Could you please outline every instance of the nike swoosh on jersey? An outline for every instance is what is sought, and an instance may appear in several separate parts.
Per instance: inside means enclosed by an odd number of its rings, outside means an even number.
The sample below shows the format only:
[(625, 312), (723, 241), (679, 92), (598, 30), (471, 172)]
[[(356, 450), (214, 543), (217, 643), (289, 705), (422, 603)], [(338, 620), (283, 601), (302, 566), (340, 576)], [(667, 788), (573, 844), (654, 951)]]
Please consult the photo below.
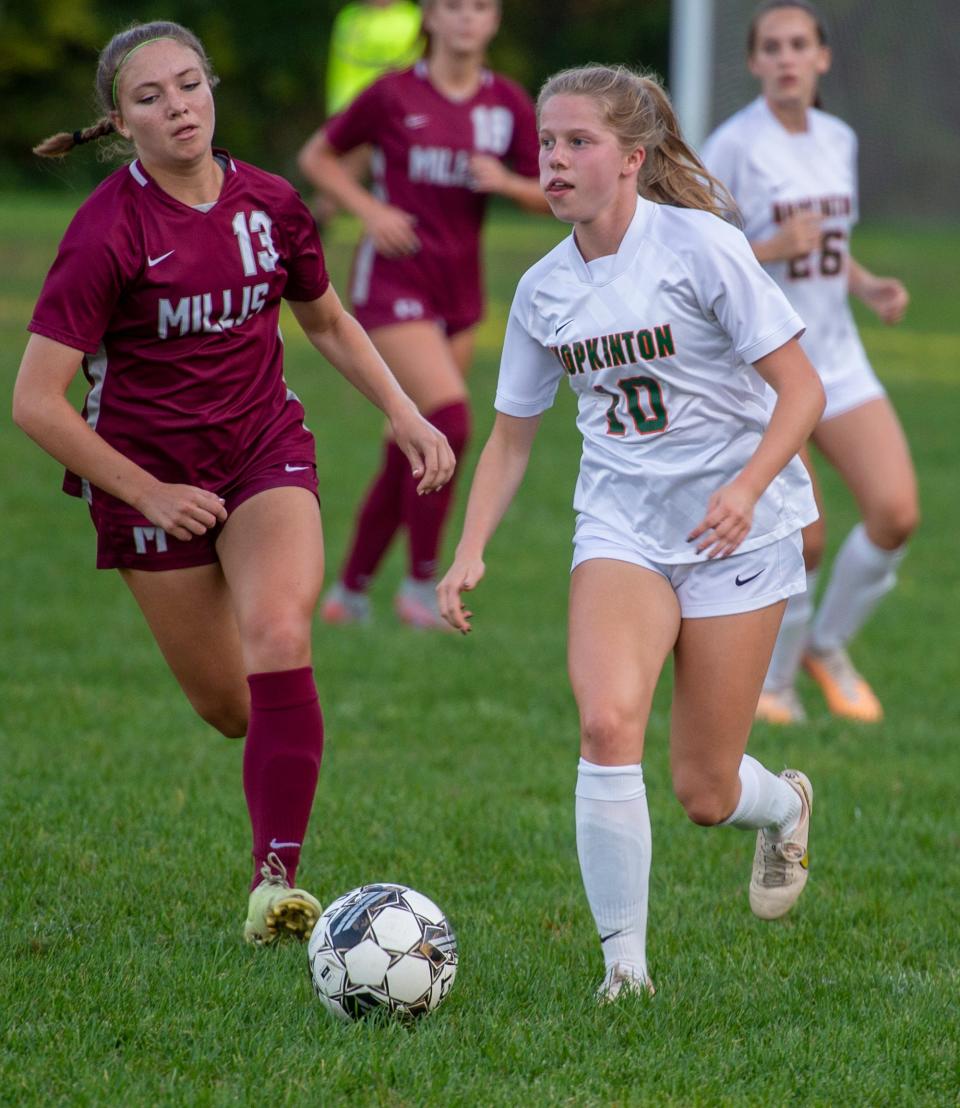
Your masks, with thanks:
[(153, 258), (148, 256), (147, 261), (148, 267), (152, 267), (163, 261), (174, 253), (175, 253), (175, 249), (167, 252), (155, 258)]
[(413, 129), (420, 129), (427, 125), (429, 118), (426, 114), (410, 114), (404, 117), (404, 126)]
[(560, 331), (564, 329), (568, 326), (575, 321), (575, 317), (568, 320), (556, 327), (555, 332), (556, 335), (559, 335)]
[(736, 576), (735, 581), (736, 586), (740, 587), (754, 580), (764, 572), (763, 568), (750, 576), (742, 579), (739, 575)]
[(306, 470), (310, 468), (309, 466), (305, 465), (294, 465), (286, 464), (284, 468), (286, 472), (293, 472)]

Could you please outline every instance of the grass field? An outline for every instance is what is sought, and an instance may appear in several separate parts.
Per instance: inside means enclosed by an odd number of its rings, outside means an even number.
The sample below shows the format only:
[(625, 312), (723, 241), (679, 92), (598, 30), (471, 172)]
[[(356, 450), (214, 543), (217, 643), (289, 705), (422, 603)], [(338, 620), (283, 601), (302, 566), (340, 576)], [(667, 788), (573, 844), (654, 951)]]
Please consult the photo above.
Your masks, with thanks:
[[(93, 571), (93, 536), (83, 506), (59, 494), (59, 469), (4, 420), (0, 425), (2, 588), (0, 592), (0, 827), (5, 853), (0, 882), (0, 1103), (99, 1105), (947, 1105), (960, 1103), (958, 939), (960, 727), (956, 526), (960, 340), (955, 281), (960, 232), (866, 228), (856, 243), (866, 265), (904, 276), (915, 298), (907, 322), (892, 332), (864, 320), (864, 340), (905, 422), (921, 476), (924, 522), (899, 581), (854, 652), (886, 702), (887, 721), (870, 730), (828, 719), (812, 686), (803, 686), (811, 723), (789, 732), (757, 727), (750, 749), (771, 766), (800, 765), (817, 789), (810, 885), (794, 914), (776, 925), (760, 924), (746, 906), (752, 835), (689, 825), (671, 794), (667, 769), (668, 677), (657, 694), (645, 761), (655, 840), (649, 946), (657, 998), (601, 1010), (591, 1000), (602, 966), (576, 865), (572, 822), (578, 727), (565, 675), (565, 597), (578, 443), (568, 394), (544, 424), (525, 487), (491, 547), (471, 638), (425, 637), (395, 626), (389, 601), (404, 564), (395, 552), (375, 590), (375, 628), (315, 631), (316, 671), (327, 720), (327, 751), (301, 875), (324, 901), (366, 880), (409, 882), (443, 905), (461, 938), (460, 976), (445, 1008), (418, 1027), (334, 1024), (313, 1000), (302, 948), (248, 950), (239, 940), (248, 874), (248, 830), (240, 782), (241, 747), (208, 731), (189, 711), (116, 575)], [(318, 438), (328, 558), (339, 563), (354, 507), (378, 457), (379, 420), (287, 325), (288, 378), (303, 398)], [(9, 395), (33, 301), (76, 198), (65, 203), (6, 196), (0, 205), (0, 339), (4, 395)], [(488, 239), (492, 306), (481, 336), (474, 381), (478, 440), (489, 428), (499, 340), (516, 277), (559, 236), (555, 225), (498, 215)], [(854, 520), (849, 498), (825, 475), (833, 549)], [(351, 228), (338, 227), (329, 247), (335, 273), (344, 273)]]

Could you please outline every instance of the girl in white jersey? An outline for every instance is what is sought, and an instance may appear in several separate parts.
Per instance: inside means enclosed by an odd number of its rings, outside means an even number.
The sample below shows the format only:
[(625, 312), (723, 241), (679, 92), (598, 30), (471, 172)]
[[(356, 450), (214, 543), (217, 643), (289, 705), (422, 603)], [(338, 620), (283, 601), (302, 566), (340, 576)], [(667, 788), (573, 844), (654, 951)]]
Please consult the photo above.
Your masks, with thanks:
[(801, 663), (822, 688), (831, 712), (870, 723), (883, 717), (880, 702), (849, 659), (845, 648), (895, 581), (896, 570), (918, 518), (916, 482), (906, 440), (895, 413), (867, 359), (848, 305), (848, 291), (859, 297), (888, 325), (901, 320), (909, 298), (899, 280), (873, 276), (850, 255), (849, 239), (857, 214), (856, 137), (846, 124), (816, 108), (817, 80), (831, 65), (824, 22), (811, 4), (793, 0), (769, 0), (755, 13), (748, 36), (749, 69), (760, 80), (762, 96), (728, 120), (706, 141), (703, 160), (735, 198), (754, 252), (808, 324), (802, 343), (823, 382), (827, 399), (824, 415), (811, 437), (838, 471), (856, 499), (862, 518), (841, 547), (816, 617), (812, 605), (825, 537), (822, 521), (803, 532), (808, 587), (790, 600), (758, 707), (758, 716), (777, 723), (800, 722), (806, 717), (794, 683)]
[[(25, 432), (69, 470), (66, 488), (86, 496), (98, 535), (98, 566), (120, 570), (171, 669), (198, 714), (228, 737), (244, 737), (243, 782), (252, 827), (254, 868), (243, 937), (258, 946), (286, 935), (307, 939), (321, 909), (315, 897), (293, 884), (317, 783), (324, 727), (311, 664), (311, 622), (322, 580), (323, 552), (313, 439), (303, 426), (303, 409), (284, 383), (278, 320), (282, 296), (314, 347), (386, 414), (426, 494), (446, 483), (454, 466), (449, 446), (418, 412), (329, 284), (313, 219), (289, 183), (213, 149), (215, 77), (200, 40), (179, 24), (153, 21), (116, 34), (100, 54), (96, 86), (105, 115), (90, 128), (46, 139), (36, 153), (60, 157), (79, 143), (118, 133), (132, 143), (137, 157), (105, 180), (74, 217), (35, 310), (14, 393), (14, 419)], [(91, 385), (82, 416), (65, 394), (81, 366)]]
[[(722, 189), (704, 170), (679, 133), (672, 107), (658, 83), (622, 68), (590, 67), (561, 72), (546, 83), (539, 96), (540, 180), (555, 216), (574, 225), (574, 233), (524, 275), (509, 315), (496, 401), (497, 419), (477, 467), (456, 560), (438, 588), (441, 611), (453, 626), (466, 634), (471, 617), (459, 597), (484, 577), (483, 551), (521, 482), (537, 427), (564, 376), (577, 394), (584, 453), (574, 503), (577, 511), (569, 618), (569, 671), (580, 714), (581, 754), (576, 791), (577, 846), (586, 893), (600, 936), (607, 970), (598, 995), (605, 1002), (626, 989), (651, 992), (645, 945), (651, 836), (641, 761), (653, 692), (668, 653), (675, 656), (675, 681), (670, 744), (674, 790), (693, 822), (759, 830), (749, 900), (756, 915), (769, 920), (787, 913), (805, 884), (812, 789), (806, 776), (792, 769), (775, 776), (745, 752), (753, 712), (787, 597), (804, 588), (799, 530), (817, 515), (810, 485), (796, 452), (822, 411), (823, 388), (796, 340), (804, 325), (755, 260), (743, 235), (722, 218)], [(769, 420), (764, 402), (765, 381), (779, 397)]]

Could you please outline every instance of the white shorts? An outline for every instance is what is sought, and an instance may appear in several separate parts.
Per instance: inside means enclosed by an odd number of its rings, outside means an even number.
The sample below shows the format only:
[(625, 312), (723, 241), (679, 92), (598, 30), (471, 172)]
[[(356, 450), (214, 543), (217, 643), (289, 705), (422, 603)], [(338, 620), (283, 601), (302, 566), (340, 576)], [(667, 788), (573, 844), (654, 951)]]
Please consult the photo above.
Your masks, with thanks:
[(595, 520), (579, 517), (575, 531), (572, 569), (591, 559), (609, 559), (626, 562), (661, 574), (675, 590), (682, 618), (701, 618), (747, 612), (765, 607), (806, 590), (806, 576), (802, 548), (802, 534), (799, 530), (766, 546), (724, 558), (684, 564), (666, 564), (649, 559), (625, 535)]
[(828, 349), (818, 349), (801, 341), (821, 379), (826, 397), (826, 404), (821, 420), (827, 420), (858, 407), (872, 400), (885, 395), (885, 389), (873, 370), (858, 335), (854, 332)]

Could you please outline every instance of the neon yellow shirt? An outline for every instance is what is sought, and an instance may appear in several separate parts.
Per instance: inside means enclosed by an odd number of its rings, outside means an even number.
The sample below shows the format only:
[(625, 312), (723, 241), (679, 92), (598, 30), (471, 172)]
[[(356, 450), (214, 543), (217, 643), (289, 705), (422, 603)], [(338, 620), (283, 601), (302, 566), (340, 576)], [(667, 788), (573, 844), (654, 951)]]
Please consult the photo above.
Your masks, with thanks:
[(405, 68), (413, 64), (422, 52), (421, 8), (414, 0), (394, 0), (386, 6), (378, 6), (358, 0), (353, 0), (339, 11), (332, 26), (326, 78), (326, 104), (328, 116), (340, 112), (365, 88), (384, 72)]

